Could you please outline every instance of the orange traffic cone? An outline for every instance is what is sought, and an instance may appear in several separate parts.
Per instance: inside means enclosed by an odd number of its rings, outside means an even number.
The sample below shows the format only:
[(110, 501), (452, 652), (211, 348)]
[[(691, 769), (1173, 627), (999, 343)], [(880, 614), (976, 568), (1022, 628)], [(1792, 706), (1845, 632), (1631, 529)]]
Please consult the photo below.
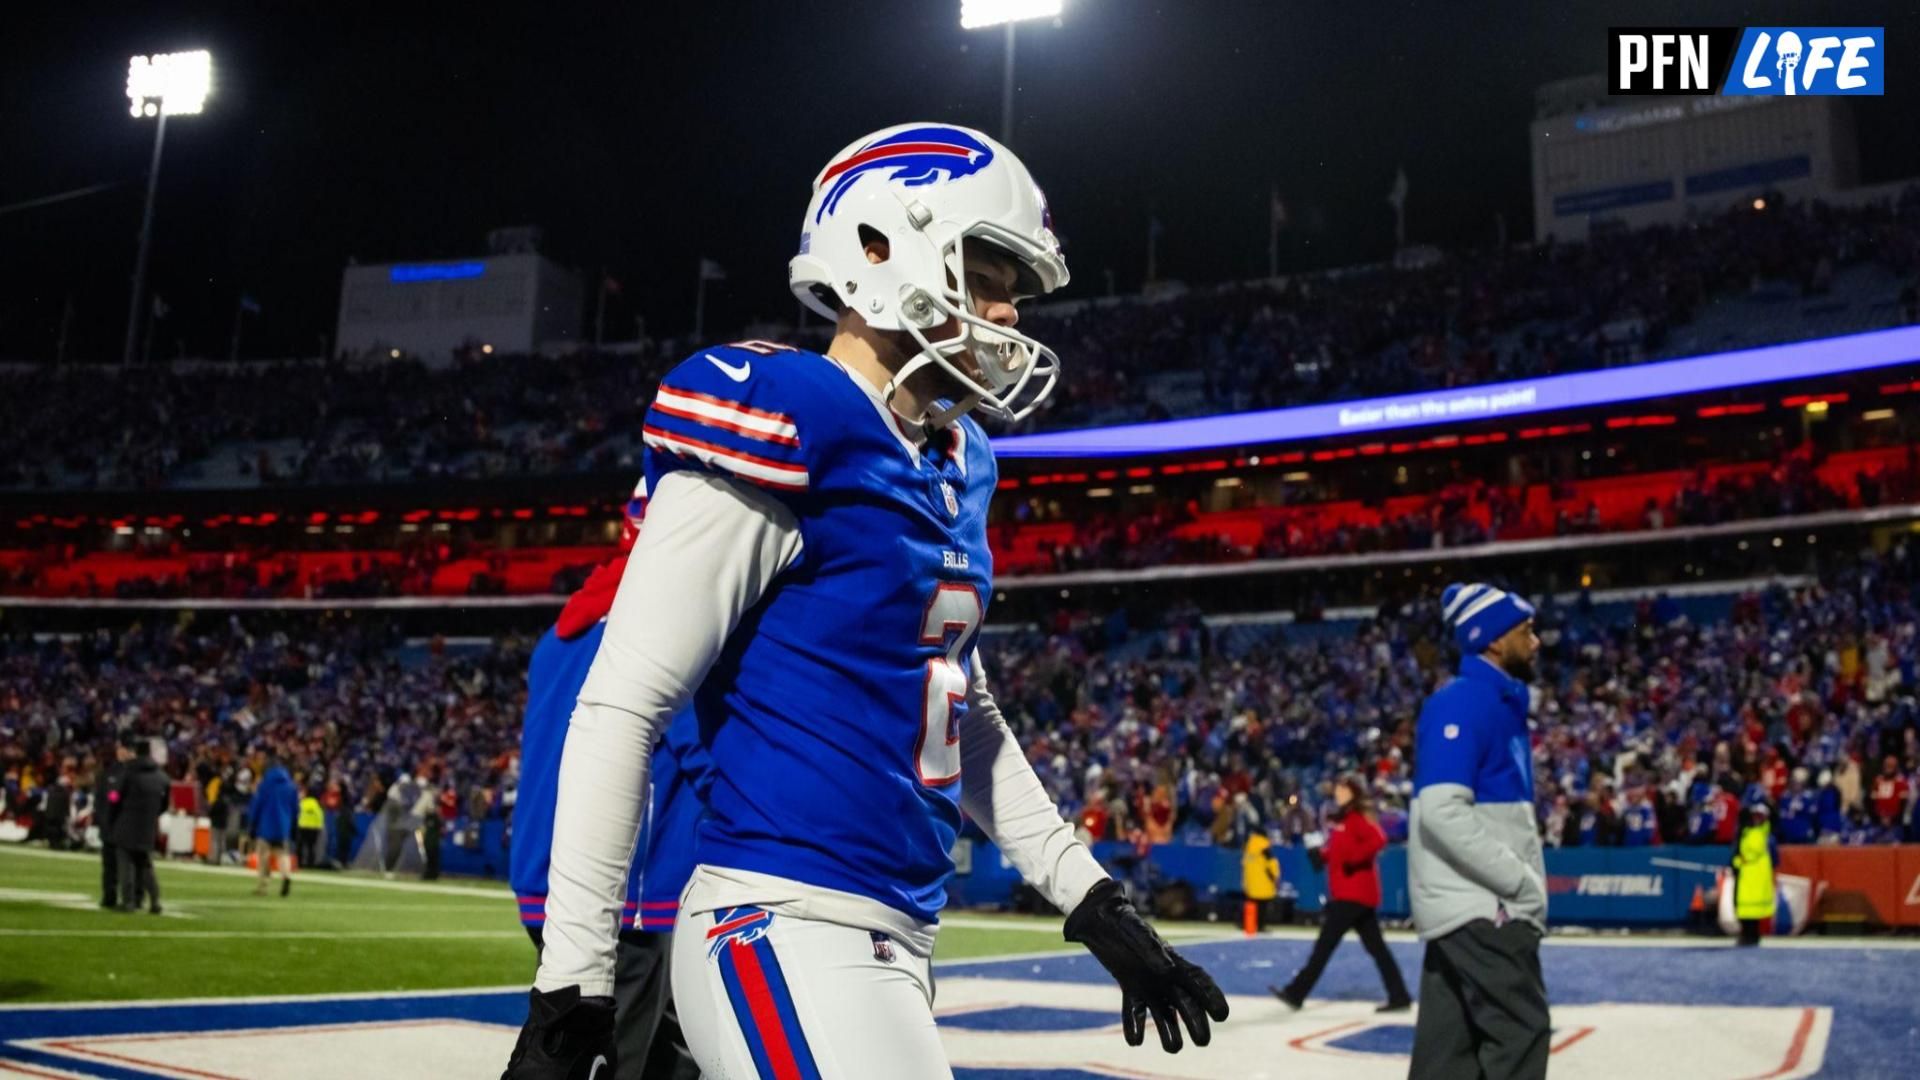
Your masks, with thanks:
[(1705, 911), (1704, 887), (1696, 883), (1690, 906), (1691, 913), (1698, 915)]
[(1243, 906), (1243, 927), (1246, 937), (1253, 937), (1257, 935), (1259, 926), (1258, 911), (1258, 902), (1251, 900), (1246, 900)]

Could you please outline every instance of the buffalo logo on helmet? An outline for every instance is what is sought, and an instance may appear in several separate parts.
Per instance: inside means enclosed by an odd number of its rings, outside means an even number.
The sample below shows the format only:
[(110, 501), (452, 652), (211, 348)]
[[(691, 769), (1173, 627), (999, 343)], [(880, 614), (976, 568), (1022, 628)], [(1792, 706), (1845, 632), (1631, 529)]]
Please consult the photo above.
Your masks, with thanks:
[(883, 169), (891, 170), (886, 179), (914, 187), (972, 175), (993, 162), (994, 151), (977, 137), (950, 127), (921, 127), (898, 132), (860, 147), (852, 154), (826, 167), (818, 183), (829, 190), (815, 218), (816, 223), (834, 212), (841, 198), (857, 179), (870, 172)]

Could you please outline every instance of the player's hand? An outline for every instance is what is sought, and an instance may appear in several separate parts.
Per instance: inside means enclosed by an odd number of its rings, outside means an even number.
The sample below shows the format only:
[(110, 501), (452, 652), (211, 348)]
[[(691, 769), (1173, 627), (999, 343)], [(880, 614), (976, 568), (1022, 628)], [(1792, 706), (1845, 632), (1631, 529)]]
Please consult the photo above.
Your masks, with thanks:
[(530, 991), (529, 1015), (512, 1052), (502, 1080), (611, 1080), (614, 1074), (614, 1003), (611, 997), (582, 997), (576, 985), (550, 992)]
[(1084, 944), (1121, 986), (1123, 1031), (1128, 1045), (1139, 1046), (1145, 1039), (1145, 1019), (1151, 1015), (1165, 1052), (1176, 1053), (1183, 1047), (1179, 1024), (1183, 1021), (1195, 1046), (1207, 1046), (1211, 1036), (1209, 1021), (1222, 1022), (1229, 1016), (1228, 1002), (1212, 978), (1200, 967), (1175, 953), (1141, 917), (1111, 878), (1094, 886), (1065, 922), (1065, 939)]

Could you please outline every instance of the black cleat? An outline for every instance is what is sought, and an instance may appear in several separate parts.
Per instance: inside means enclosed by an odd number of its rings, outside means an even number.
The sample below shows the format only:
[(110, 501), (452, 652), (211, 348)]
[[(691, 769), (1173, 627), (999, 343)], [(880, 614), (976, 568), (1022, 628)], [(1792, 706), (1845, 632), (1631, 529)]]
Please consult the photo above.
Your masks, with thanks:
[(1269, 991), (1293, 1011), (1300, 1011), (1304, 1004), (1304, 997), (1294, 994), (1289, 990), (1269, 986)]
[(1409, 1000), (1401, 1000), (1399, 1001), (1390, 1001), (1376, 1008), (1375, 1012), (1379, 1014), (1402, 1013), (1410, 1011), (1413, 1003)]
[(280, 895), (284, 898), (290, 894), (291, 882), (290, 877), (282, 880)]

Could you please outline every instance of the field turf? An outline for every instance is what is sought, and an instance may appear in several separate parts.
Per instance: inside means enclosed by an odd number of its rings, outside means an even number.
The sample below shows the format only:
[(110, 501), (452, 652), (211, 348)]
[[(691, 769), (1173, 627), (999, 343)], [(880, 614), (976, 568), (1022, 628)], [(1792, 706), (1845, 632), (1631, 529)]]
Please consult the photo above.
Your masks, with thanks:
[[(99, 908), (99, 855), (59, 854), (8, 845), (0, 848), (0, 1002), (98, 1001), (506, 986), (531, 980), (535, 952), (518, 922), (512, 896), (501, 882), (384, 880), (376, 876), (313, 871), (297, 874), (291, 896), (281, 899), (276, 878), (267, 897), (252, 896), (254, 877), (242, 870), (173, 862), (157, 864), (164, 914), (124, 914)], [(1059, 920), (955, 913), (941, 929), (938, 959), (950, 960), (1070, 949), (1060, 936)]]

